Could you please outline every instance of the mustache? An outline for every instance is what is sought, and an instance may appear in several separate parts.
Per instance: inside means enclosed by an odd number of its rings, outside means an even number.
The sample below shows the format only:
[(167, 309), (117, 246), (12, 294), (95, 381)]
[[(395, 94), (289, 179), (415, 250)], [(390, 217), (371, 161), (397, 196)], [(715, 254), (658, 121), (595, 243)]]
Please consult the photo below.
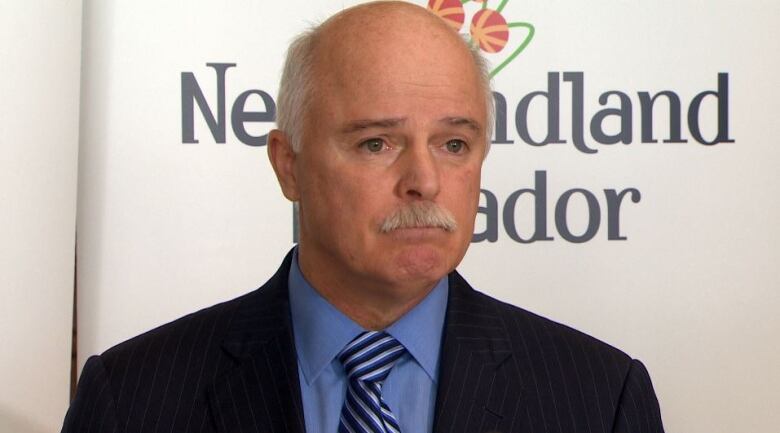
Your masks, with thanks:
[(388, 233), (394, 230), (408, 228), (440, 228), (451, 233), (458, 227), (454, 217), (451, 212), (430, 201), (424, 202), (416, 202), (405, 205), (386, 217), (383, 221), (380, 227), (380, 233)]

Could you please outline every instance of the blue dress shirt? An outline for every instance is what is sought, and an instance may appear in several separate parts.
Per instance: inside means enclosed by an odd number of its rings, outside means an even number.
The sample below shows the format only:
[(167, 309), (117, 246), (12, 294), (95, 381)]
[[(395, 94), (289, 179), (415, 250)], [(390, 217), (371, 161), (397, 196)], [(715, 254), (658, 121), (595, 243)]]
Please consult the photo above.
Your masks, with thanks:
[[(305, 423), (307, 433), (335, 433), (338, 428), (340, 415), (347, 387), (347, 379), (343, 368), (336, 356), (344, 346), (365, 330), (342, 313), (320, 295), (304, 278), (297, 265), (297, 250), (293, 258), (289, 275), (289, 294), (293, 328), (299, 368), (299, 376)], [(445, 276), (420, 303), (385, 330), (407, 348), (407, 352), (392, 369), (382, 388), (382, 396), (395, 415), (403, 433), (428, 433), (432, 431), (438, 375), (440, 347), (449, 287)]]

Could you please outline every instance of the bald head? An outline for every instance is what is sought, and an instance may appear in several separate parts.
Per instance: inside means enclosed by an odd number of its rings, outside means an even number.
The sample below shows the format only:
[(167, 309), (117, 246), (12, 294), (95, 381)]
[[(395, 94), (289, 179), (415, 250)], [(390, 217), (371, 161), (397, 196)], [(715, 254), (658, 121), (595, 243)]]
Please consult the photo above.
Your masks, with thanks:
[[(484, 132), (489, 139), (491, 133), (493, 105), (487, 66), (476, 48), (470, 47), (456, 32), (437, 16), (423, 7), (401, 1), (383, 1), (359, 5), (342, 11), (296, 38), (289, 48), (279, 90), (277, 114), (277, 125), (289, 138), (294, 150), (299, 151), (306, 139), (311, 110), (328, 110), (317, 102), (327, 93), (348, 91), (347, 87), (359, 90), (364, 83), (381, 80), (389, 86), (402, 81), (417, 82), (421, 87), (446, 82), (429, 73), (423, 66), (434, 66), (442, 71), (440, 75), (457, 74), (462, 81), (471, 81), (474, 88), (481, 92), (485, 107)], [(356, 85), (344, 86), (349, 81)]]
[(414, 4), (398, 1), (382, 1), (368, 3), (349, 8), (331, 17), (320, 25), (316, 30), (318, 34), (315, 40), (318, 52), (334, 48), (339, 52), (348, 47), (352, 48), (353, 54), (363, 54), (371, 48), (380, 48), (384, 50), (398, 48), (406, 50), (411, 49), (410, 41), (417, 45), (431, 39), (450, 42), (450, 49), (464, 53), (468, 51), (468, 47), (455, 31), (436, 15), (424, 8)]

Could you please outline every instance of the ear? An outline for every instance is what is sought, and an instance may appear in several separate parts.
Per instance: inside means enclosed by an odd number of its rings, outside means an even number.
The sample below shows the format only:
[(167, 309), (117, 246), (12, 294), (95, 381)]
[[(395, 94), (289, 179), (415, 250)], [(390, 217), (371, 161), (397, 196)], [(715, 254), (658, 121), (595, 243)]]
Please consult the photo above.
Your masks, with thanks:
[(281, 130), (275, 129), (269, 132), (267, 148), (268, 152), (268, 156), (277, 178), (283, 193), (285, 197), (292, 201), (299, 201), (299, 191), (297, 182), (295, 166), (297, 161), (297, 156), (293, 151), (289, 137)]

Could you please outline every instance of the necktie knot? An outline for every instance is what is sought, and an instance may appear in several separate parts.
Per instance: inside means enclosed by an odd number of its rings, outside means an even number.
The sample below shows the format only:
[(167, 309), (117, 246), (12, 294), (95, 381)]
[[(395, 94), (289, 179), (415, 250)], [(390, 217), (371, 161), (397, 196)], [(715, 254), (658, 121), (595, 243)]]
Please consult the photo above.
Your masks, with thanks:
[(403, 345), (384, 331), (365, 331), (345, 346), (343, 350), (338, 354), (338, 358), (344, 367), (349, 380), (356, 380), (364, 382), (382, 384), (395, 364), (405, 352)]

